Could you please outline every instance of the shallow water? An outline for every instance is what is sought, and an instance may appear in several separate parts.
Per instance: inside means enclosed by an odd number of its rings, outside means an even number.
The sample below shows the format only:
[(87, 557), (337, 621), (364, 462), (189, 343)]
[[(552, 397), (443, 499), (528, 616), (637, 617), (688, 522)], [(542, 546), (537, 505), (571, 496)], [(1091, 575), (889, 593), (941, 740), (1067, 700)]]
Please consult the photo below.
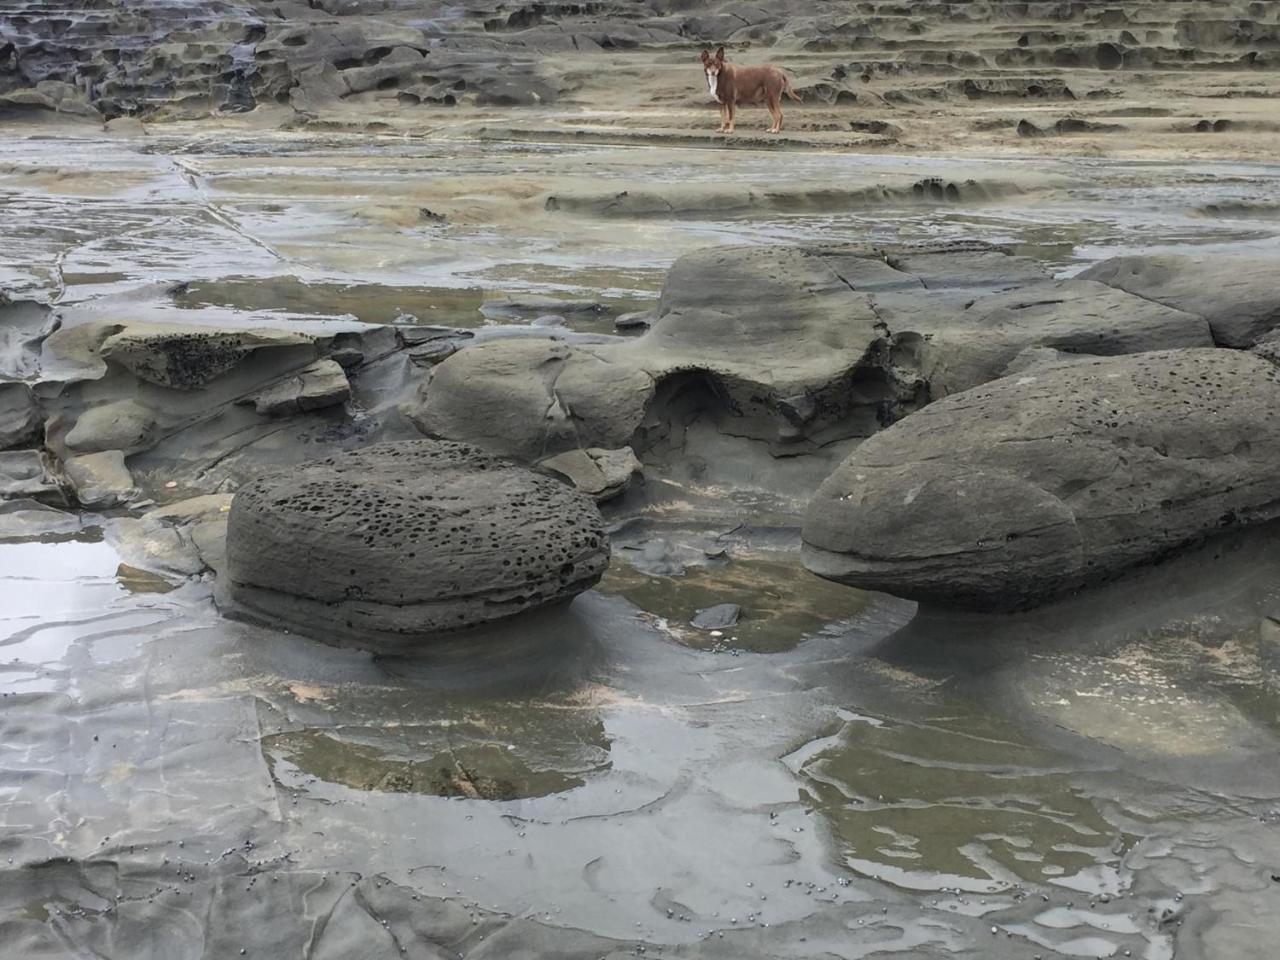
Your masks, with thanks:
[[(112, 547), (89, 531), (85, 540), (8, 542), (0, 552), (5, 602), (0, 740), (9, 777), (4, 792), (0, 919), (18, 944), (132, 944), (138, 955), (195, 956), (217, 920), (245, 910), (235, 885), (284, 909), (305, 888), (311, 909), (333, 914), (343, 890), (356, 892), (375, 921), (435, 908), (461, 911), (475, 935), (453, 942), (462, 954), (506, 956), (536, 923), (545, 952), (725, 945), (741, 956), (914, 956), (938, 950), (961, 956), (1263, 956), (1238, 950), (1265, 929), (1280, 841), (1280, 782), (1272, 765), (1280, 691), (1273, 680), (1277, 641), (1258, 609), (1276, 609), (1276, 572), (1261, 543), (1212, 572), (1254, 571), (1224, 613), (1188, 620), (1182, 608), (1141, 610), (1141, 627), (1099, 628), (1058, 613), (1054, 630), (1030, 621), (1020, 630), (913, 618), (912, 605), (852, 591), (843, 610), (828, 585), (788, 577), (796, 558), (764, 549), (746, 557), (720, 593), (696, 573), (669, 595), (641, 584), (623, 567), (568, 611), (443, 644), (423, 659), (381, 659), (217, 618), (203, 582), (165, 593), (131, 592)], [(749, 636), (732, 648), (693, 649), (659, 618), (770, 578), (742, 623), (769, 623), (783, 642), (757, 653)], [(290, 945), (294, 933), (265, 921), (218, 942), (260, 950)], [(1201, 556), (1161, 577), (1200, 577), (1207, 565)], [(147, 953), (158, 925), (172, 953)], [(1214, 601), (1191, 591), (1183, 607), (1202, 610)], [(328, 935), (343, 943), (348, 916)]]
[[(544, 956), (867, 957), (1270, 957), (1280, 880), (1280, 693), (1274, 676), (1280, 657), (1280, 571), (1264, 537), (1232, 553), (1199, 555), (1066, 611), (1001, 623), (918, 614), (912, 605), (804, 576), (788, 543), (746, 533), (665, 575), (647, 571), (621, 535), (607, 579), (567, 609), (441, 644), (419, 659), (378, 658), (219, 618), (207, 579), (160, 578), (132, 569), (112, 544), (113, 519), (40, 514), (0, 530), (0, 942), (20, 956)], [(1066, 272), (1112, 252), (1162, 246), (1243, 249), (1276, 242), (1275, 217), (1203, 212), (1276, 195), (1277, 167), (1043, 161), (963, 161), (807, 154), (786, 160), (792, 180), (1028, 177), (1024, 192), (997, 200), (707, 218), (600, 219), (548, 215), (537, 199), (565, 182), (674, 181), (670, 151), (165, 132), (141, 142), (6, 138), (0, 148), (0, 280), (77, 309), (156, 280), (188, 282), (186, 291), (108, 308), (194, 322), (213, 316), (242, 323), (391, 322), (403, 311), (423, 322), (482, 327), (482, 299), (521, 292), (604, 298), (613, 314), (653, 299), (670, 259), (705, 242), (962, 237), (1001, 240)], [(770, 178), (777, 156), (681, 150), (691, 183)], [(717, 638), (687, 626), (697, 608), (739, 602), (744, 619)], [(654, 521), (654, 536), (718, 541), (715, 533)], [(520, 193), (534, 202), (494, 222), (480, 215)], [(457, 193), (446, 224), (420, 218)], [(608, 317), (570, 326), (607, 330)]]
[[(1212, 250), (1273, 244), (1280, 225), (1259, 203), (1275, 200), (1280, 167), (1252, 164), (1163, 164), (1097, 160), (985, 160), (805, 153), (785, 157), (786, 176), (779, 178), (777, 154), (635, 148), (246, 133), (176, 135), (166, 130), (150, 138), (104, 143), (82, 138), (9, 137), (0, 145), (1, 281), (72, 302), (158, 280), (194, 284), (182, 303), (195, 323), (202, 304), (229, 304), (264, 320), (296, 314), (367, 317), (375, 323), (393, 312), (466, 314), (473, 298), (523, 292), (593, 296), (633, 302), (655, 296), (667, 265), (679, 254), (707, 243), (836, 240), (981, 239), (1011, 244), (1067, 272), (1117, 252), (1192, 244)], [(831, 194), (814, 209), (785, 210), (791, 200), (724, 217), (707, 208), (671, 216), (593, 218), (544, 210), (545, 197), (631, 190), (637, 182), (647, 189), (749, 188), (759, 195), (818, 186)], [(961, 187), (958, 200), (912, 197), (912, 185), (933, 179)], [(861, 201), (859, 190), (905, 189), (907, 200)], [(246, 281), (268, 278), (271, 295), (249, 291)]]

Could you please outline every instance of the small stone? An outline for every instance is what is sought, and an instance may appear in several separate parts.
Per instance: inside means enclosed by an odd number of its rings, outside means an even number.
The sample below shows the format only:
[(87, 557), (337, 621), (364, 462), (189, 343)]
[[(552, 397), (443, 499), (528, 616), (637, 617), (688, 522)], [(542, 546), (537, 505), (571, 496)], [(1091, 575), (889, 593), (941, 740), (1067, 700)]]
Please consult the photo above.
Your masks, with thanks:
[(743, 610), (739, 605), (732, 603), (722, 603), (711, 607), (698, 610), (690, 622), (693, 627), (697, 629), (710, 630), (713, 637), (723, 636), (722, 630), (737, 624)]

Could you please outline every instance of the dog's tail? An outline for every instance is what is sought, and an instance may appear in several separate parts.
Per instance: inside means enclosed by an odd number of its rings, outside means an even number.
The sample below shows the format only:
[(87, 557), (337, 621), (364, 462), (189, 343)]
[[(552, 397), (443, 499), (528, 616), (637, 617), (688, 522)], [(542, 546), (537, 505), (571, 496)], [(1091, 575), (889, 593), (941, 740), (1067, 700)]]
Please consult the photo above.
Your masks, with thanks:
[(784, 87), (783, 92), (792, 100), (796, 102), (803, 102), (801, 96), (796, 93), (792, 86), (790, 78), (784, 75)]

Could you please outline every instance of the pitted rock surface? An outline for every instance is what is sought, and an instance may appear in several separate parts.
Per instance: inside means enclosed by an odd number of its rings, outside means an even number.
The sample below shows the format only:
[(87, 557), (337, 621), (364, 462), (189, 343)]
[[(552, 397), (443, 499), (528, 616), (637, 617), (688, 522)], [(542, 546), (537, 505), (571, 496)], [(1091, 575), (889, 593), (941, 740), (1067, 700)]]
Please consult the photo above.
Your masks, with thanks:
[(1215, 349), (1189, 349), (1074, 362), (992, 382), (938, 401), (865, 442), (820, 486), (803, 526), (804, 562), (810, 570), (829, 579), (925, 602), (991, 611), (1028, 608), (1159, 559), (1218, 532), (1280, 517), (1280, 371), (1264, 360), (1245, 353)]
[(236, 493), (230, 512), (227, 543), (227, 575), (234, 604), (250, 615), (297, 629), (326, 641), (379, 649), (401, 649), (431, 635), (468, 628), (569, 599), (596, 583), (608, 565), (609, 549), (600, 515), (591, 499), (562, 483), (460, 442), (413, 441), (380, 444), (251, 480)]
[(188, 326), (168, 328), (162, 325), (130, 325), (107, 338), (99, 348), (102, 357), (129, 370), (140, 379), (162, 386), (186, 390), (200, 388), (235, 368), (257, 351), (268, 348), (293, 347), (313, 347), (314, 340), (307, 335), (283, 331), (259, 330), (232, 331)]

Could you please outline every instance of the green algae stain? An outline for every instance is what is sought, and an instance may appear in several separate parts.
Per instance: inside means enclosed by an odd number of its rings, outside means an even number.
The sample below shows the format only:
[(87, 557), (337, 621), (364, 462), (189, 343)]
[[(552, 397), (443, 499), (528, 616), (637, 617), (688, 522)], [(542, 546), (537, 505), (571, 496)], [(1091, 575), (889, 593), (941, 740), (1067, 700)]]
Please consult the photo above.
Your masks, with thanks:
[(914, 723), (868, 718), (853, 722), (798, 764), (808, 799), (828, 821), (849, 868), (908, 889), (979, 893), (1005, 890), (1023, 883), (1068, 882), (1076, 876), (1087, 887), (1118, 866), (1121, 850), (1131, 842), (1112, 828), (1092, 801), (1073, 784), (1076, 771), (1065, 769), (1055, 755), (1026, 743), (1011, 726), (969, 710)]
[[(646, 612), (666, 621), (669, 633), (680, 643), (697, 649), (735, 648), (762, 653), (787, 651), (815, 633), (856, 616), (869, 604), (868, 593), (826, 581), (807, 572), (800, 563), (753, 557), (735, 558), (729, 561), (688, 568), (682, 576), (649, 576), (617, 557), (596, 589), (603, 593), (622, 596)], [(722, 637), (712, 637), (710, 631), (694, 629), (689, 623), (698, 610), (724, 603), (737, 603), (743, 612), (737, 625), (722, 631)]]

